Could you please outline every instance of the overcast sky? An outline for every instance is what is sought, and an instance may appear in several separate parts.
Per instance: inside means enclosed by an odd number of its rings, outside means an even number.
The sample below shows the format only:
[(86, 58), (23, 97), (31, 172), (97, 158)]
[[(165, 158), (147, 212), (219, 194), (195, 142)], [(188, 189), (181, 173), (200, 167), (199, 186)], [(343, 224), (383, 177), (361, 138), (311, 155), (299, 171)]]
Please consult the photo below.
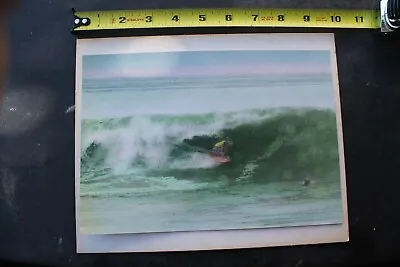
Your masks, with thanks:
[(83, 61), (83, 79), (97, 79), (127, 77), (158, 77), (191, 76), (230, 75), (262, 74), (307, 73), (329, 73), (331, 68), (329, 51), (255, 51), (207, 51), (173, 52), (141, 53), (106, 55), (96, 55), (84, 56)]

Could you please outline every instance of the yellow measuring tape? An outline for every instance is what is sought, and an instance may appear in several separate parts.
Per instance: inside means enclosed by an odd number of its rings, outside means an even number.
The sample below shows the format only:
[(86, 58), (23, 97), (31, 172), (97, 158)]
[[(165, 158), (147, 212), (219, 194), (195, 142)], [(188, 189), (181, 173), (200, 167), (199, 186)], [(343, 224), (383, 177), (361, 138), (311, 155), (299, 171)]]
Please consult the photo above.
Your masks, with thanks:
[(149, 28), (204, 27), (227, 27), (231, 26), (246, 27), (295, 27), (336, 28), (363, 28), (376, 29), (380, 28), (380, 12), (377, 10), (332, 10), (328, 9), (324, 10), (320, 9), (160, 9), (155, 10), (132, 10), (75, 12), (74, 31), (112, 30), (121, 29)]

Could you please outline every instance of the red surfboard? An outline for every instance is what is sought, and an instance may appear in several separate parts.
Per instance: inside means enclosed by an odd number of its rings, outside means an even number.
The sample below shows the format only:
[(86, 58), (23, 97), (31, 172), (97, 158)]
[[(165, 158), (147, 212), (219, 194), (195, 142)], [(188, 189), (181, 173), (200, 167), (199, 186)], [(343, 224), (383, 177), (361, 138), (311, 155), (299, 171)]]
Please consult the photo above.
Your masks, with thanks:
[(211, 156), (214, 161), (218, 163), (226, 163), (230, 162), (230, 158), (229, 157), (215, 156)]

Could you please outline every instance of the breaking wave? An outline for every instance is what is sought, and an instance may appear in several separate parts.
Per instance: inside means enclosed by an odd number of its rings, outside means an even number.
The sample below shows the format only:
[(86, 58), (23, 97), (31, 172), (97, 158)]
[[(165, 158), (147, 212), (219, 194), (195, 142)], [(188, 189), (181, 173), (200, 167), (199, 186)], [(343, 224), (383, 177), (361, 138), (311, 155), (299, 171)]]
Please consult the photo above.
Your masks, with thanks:
[[(335, 112), (331, 110), (303, 109), (273, 109), (271, 110), (251, 110), (244, 112), (216, 113), (210, 114), (171, 116), (162, 115), (138, 116), (101, 120), (83, 120), (81, 128), (81, 184), (86, 185), (100, 183), (105, 187), (118, 184), (122, 187), (141, 188), (145, 187), (149, 190), (155, 187), (169, 190), (186, 188), (191, 189), (224, 180), (258, 183), (279, 180), (295, 180), (311, 177), (315, 179), (337, 179), (339, 175), (339, 163), (336, 118)], [(234, 142), (229, 154), (232, 162), (222, 165), (216, 164), (207, 154), (216, 142), (228, 138)]]

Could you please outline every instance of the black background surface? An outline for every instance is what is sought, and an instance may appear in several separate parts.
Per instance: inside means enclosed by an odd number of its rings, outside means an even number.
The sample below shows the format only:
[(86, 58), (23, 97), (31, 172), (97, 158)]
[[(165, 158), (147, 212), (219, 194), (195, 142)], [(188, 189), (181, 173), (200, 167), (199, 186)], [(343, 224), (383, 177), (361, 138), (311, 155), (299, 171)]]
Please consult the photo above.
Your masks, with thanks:
[(75, 77), (75, 53), (76, 37), (70, 33), (72, 22), (71, 7), (80, 10), (161, 8), (239, 7), (356, 8), (379, 8), (379, 2), (371, 0), (348, 1), (296, 0), (205, 0), (150, 0), (146, 1), (110, 0), (24, 0), (14, 16), (11, 34), (11, 65), (10, 80), (0, 120), (0, 260), (35, 263), (56, 266), (264, 266), (347, 266), (399, 260), (398, 246), (400, 201), (398, 196), (400, 181), (399, 157), (400, 123), (399, 117), (400, 83), (399, 75), (400, 49), (399, 37), (382, 36), (377, 30), (334, 30), (336, 36), (345, 147), (350, 228), (350, 243), (226, 251), (92, 255), (76, 255), (75, 250), (74, 150), (74, 113), (64, 113), (74, 103)]

